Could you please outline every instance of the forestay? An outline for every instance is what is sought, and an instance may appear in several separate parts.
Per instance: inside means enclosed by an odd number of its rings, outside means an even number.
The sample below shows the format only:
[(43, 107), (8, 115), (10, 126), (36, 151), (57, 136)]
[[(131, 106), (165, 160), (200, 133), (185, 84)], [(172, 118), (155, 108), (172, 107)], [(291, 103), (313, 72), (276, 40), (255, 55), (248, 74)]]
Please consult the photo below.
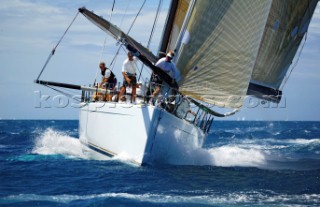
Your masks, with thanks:
[(179, 54), (179, 58), (176, 61), (177, 66), (181, 73), (182, 79), (180, 82), (180, 91), (196, 99), (204, 101), (211, 104), (224, 107), (237, 108), (241, 107), (246, 94), (251, 75), (259, 49), (268, 15), (271, 7), (271, 1), (241, 0), (242, 1), (224, 0), (203, 0), (199, 1), (193, 1), (193, 9), (181, 42), (177, 42)]

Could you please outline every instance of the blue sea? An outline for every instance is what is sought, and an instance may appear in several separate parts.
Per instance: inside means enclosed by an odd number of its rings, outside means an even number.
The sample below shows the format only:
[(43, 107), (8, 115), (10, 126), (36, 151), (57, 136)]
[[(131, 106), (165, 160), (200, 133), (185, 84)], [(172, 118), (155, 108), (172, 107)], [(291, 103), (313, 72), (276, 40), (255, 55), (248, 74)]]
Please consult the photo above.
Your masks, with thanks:
[(38, 121), (0, 120), (0, 206), (137, 206), (181, 206), (186, 207), (193, 206), (197, 207), (214, 206), (320, 206), (320, 122), (284, 122), (218, 121), (214, 122), (203, 149), (193, 148), (182, 146), (173, 160), (142, 167), (137, 167), (127, 163), (125, 159), (118, 157), (107, 160), (93, 160), (87, 157), (82, 151), (78, 136), (78, 121)]

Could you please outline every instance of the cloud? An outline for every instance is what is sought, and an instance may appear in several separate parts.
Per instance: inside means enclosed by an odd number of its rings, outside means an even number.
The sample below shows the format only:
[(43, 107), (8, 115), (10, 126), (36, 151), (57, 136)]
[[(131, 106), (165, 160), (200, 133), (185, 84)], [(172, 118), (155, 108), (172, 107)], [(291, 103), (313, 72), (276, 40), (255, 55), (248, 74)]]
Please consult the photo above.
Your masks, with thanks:
[[(77, 8), (82, 6), (73, 4), (68, 1), (55, 1), (54, 3), (46, 1), (33, 1), (11, 0), (5, 0), (0, 7), (1, 28), (0, 31), (0, 40), (2, 44), (1, 52), (11, 50), (14, 48), (36, 48), (53, 47), (58, 41), (70, 23), (77, 11)], [(63, 43), (70, 46), (79, 47), (85, 46), (102, 47), (103, 42), (106, 34), (80, 14), (70, 29)], [(149, 36), (152, 27), (155, 14), (153, 10), (144, 9), (136, 21), (130, 35), (146, 46)], [(127, 4), (120, 5), (121, 1), (118, 6), (114, 9), (112, 21), (116, 25), (121, 23), (125, 15), (125, 20), (122, 24), (123, 31), (127, 32), (140, 6), (140, 2), (132, 5), (135, 9), (126, 10)], [(96, 4), (88, 5), (88, 9), (92, 9), (99, 8), (94, 12), (98, 15), (103, 15), (108, 21), (111, 9), (100, 9), (107, 5), (101, 6)], [(158, 30), (156, 34), (153, 42), (159, 42), (162, 31)], [(114, 45), (116, 40), (107, 39), (109, 46)], [(165, 12), (162, 12), (159, 19), (165, 19)]]
[(1, 27), (1, 31), (0, 40), (3, 44), (3, 50), (9, 50), (13, 47), (23, 48), (20, 46), (29, 47), (36, 47), (44, 45), (50, 45), (52, 42), (52, 36), (54, 36), (66, 26), (60, 23), (64, 22), (68, 19), (70, 19), (63, 11), (57, 7), (48, 5), (44, 3), (15, 0), (3, 0), (0, 9)]
[(2, 0), (0, 8), (1, 13), (2, 12), (8, 12), (7, 16), (8, 15), (10, 15), (13, 17), (20, 17), (25, 15), (26, 14), (33, 14), (31, 13), (46, 15), (44, 14), (61, 13), (61, 10), (53, 6), (47, 4), (34, 2), (34, 3), (26, 1), (18, 0)]

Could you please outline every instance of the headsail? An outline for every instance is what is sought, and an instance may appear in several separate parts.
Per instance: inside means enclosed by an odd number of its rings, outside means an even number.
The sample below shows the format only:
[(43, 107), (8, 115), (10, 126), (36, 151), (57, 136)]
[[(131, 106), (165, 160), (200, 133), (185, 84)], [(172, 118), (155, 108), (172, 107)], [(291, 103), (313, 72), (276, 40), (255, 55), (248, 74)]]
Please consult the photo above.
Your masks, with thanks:
[(249, 95), (254, 95), (260, 98), (268, 98), (268, 95), (272, 95), (272, 93), (280, 98), (282, 92), (279, 90), (288, 70), (297, 51), (303, 37), (307, 30), (318, 1), (319, 0), (273, 0), (263, 37), (263, 39), (256, 62), (254, 67), (250, 85), (248, 92)]
[(262, 38), (264, 29), (271, 6), (271, 1), (241, 0), (242, 1), (226, 0), (200, 0), (192, 2), (193, 9), (181, 42), (178, 42), (179, 57), (176, 61), (177, 66), (182, 75), (182, 80), (180, 83), (180, 90), (186, 94), (196, 99), (204, 101), (211, 104), (224, 107), (237, 108), (241, 107), (246, 94), (251, 75)]

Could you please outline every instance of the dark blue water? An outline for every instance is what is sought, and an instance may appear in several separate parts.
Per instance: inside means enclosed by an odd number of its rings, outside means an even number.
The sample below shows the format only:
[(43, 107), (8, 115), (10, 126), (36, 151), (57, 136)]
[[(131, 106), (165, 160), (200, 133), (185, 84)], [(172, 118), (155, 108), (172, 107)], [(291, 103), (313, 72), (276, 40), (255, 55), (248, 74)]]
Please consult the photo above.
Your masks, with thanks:
[(205, 145), (205, 149), (188, 149), (186, 153), (178, 154), (176, 158), (166, 163), (143, 167), (137, 167), (127, 164), (120, 158), (108, 160), (91, 160), (82, 153), (81, 146), (78, 140), (78, 121), (5, 121), (1, 120), (0, 128), (0, 206), (198, 206), (320, 206), (320, 122), (215, 122)]

